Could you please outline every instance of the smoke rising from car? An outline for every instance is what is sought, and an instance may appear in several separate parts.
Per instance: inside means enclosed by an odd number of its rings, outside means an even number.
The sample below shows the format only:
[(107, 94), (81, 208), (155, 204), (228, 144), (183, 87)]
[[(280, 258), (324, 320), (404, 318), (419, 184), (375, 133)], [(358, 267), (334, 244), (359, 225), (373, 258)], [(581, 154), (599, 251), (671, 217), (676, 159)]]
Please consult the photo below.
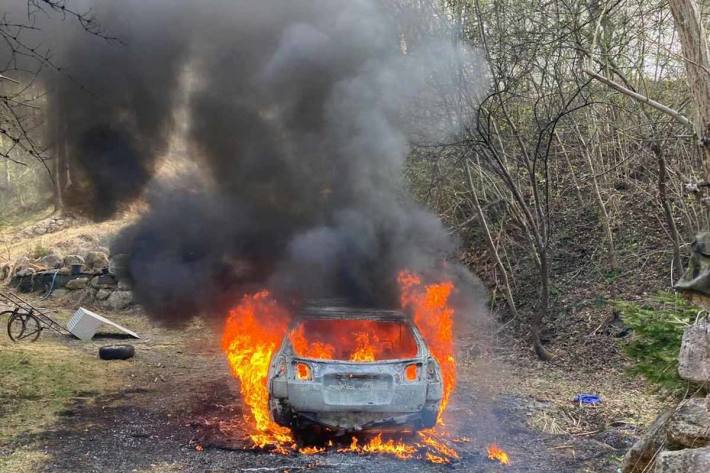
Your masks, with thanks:
[[(100, 220), (140, 196), (148, 202), (148, 210), (116, 239), (111, 252), (129, 254), (128, 272), (138, 301), (152, 314), (166, 322), (181, 323), (198, 314), (222, 314), (243, 292), (266, 286), (285, 299), (343, 296), (358, 304), (396, 305), (397, 301), (396, 275), (403, 267), (429, 276), (470, 277), (455, 263), (444, 263), (457, 247), (437, 217), (420, 206), (405, 192), (401, 172), (413, 139), (430, 142), (458, 132), (463, 120), (452, 105), (456, 96), (474, 97), (482, 84), (476, 55), (451, 39), (449, 28), (421, 30), (422, 16), (436, 13), (404, 4), (364, 0), (220, 1), (192, 3), (130, 0), (119, 2), (88, 2), (103, 29), (126, 41), (116, 42), (89, 35), (80, 28), (57, 28), (57, 61), (64, 71), (46, 76), (53, 116), (59, 117), (55, 139), (63, 139), (91, 193), (79, 199)], [(169, 151), (170, 140), (180, 131), (193, 171), (165, 181), (153, 178), (158, 157)], [(182, 128), (177, 110), (184, 109), (187, 122)]]

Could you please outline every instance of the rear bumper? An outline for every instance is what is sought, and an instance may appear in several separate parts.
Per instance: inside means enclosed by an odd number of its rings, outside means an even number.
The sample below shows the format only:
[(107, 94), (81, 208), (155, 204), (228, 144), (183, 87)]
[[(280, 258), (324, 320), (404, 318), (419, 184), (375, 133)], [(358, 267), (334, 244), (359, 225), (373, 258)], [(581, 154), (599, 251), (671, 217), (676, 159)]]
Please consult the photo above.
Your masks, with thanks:
[(421, 380), (405, 384), (399, 376), (389, 376), (385, 367), (376, 374), (357, 373), (362, 368), (350, 367), (355, 374), (332, 371), (327, 368), (311, 381), (299, 381), (282, 377), (273, 378), (270, 383), (270, 409), (273, 420), (280, 425), (297, 428), (319, 425), (335, 430), (356, 431), (373, 429), (384, 430), (390, 428), (394, 430), (427, 428), (434, 425), (442, 396), (442, 384), (437, 381)]
[(304, 429), (316, 426), (323, 427), (333, 431), (358, 432), (371, 430), (386, 431), (418, 430), (433, 427), (436, 422), (438, 411), (438, 403), (426, 406), (420, 411), (411, 413), (391, 412), (365, 412), (361, 411), (321, 412), (295, 411), (283, 400), (272, 400), (271, 416), (277, 424), (294, 429)]

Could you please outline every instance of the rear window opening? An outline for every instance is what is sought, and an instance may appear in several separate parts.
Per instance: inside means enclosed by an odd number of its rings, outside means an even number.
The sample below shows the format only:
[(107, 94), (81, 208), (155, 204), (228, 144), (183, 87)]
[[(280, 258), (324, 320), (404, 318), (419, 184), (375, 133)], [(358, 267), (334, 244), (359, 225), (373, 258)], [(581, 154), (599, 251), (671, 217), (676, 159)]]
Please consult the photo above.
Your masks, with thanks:
[(349, 320), (335, 319), (306, 319), (299, 322), (288, 335), (296, 356), (325, 360), (335, 360), (361, 362), (392, 360), (416, 357), (418, 350), (416, 340), (410, 327), (402, 321), (388, 321), (353, 319)]

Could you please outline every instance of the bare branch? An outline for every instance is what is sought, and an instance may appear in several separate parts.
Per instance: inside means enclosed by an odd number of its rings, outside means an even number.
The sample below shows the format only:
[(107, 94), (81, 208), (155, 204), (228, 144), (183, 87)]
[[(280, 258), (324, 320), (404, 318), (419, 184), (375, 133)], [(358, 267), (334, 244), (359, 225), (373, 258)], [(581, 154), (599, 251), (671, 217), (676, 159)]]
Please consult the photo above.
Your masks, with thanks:
[(674, 118), (681, 123), (692, 128), (693, 125), (691, 121), (679, 112), (669, 107), (647, 97), (637, 92), (635, 92), (625, 87), (618, 83), (588, 69), (584, 68), (582, 71), (608, 86), (640, 102), (650, 106)]

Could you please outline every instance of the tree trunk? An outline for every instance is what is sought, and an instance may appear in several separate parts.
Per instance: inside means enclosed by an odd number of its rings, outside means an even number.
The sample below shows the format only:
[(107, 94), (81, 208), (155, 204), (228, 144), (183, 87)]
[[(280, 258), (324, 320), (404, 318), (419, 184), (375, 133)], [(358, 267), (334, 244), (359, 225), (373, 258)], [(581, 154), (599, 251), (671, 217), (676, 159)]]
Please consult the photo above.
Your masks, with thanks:
[(508, 276), (508, 273), (501, 259), (497, 248), (492, 236), (480, 203), (470, 169), (469, 161), (465, 159), (465, 167), (469, 188), (472, 192), (474, 204), (480, 221), (486, 235), (486, 240), (504, 281), (504, 286), (503, 290), (506, 298), (506, 301), (513, 318), (518, 318), (518, 312), (514, 300)]
[(543, 317), (548, 314), (549, 310), (550, 281), (549, 258), (547, 250), (548, 249), (544, 248), (539, 251), (540, 263), (539, 268), (540, 272), (541, 286), (540, 302), (531, 320), (532, 342), (533, 347), (539, 359), (545, 361), (550, 361), (554, 356), (544, 348), (541, 338), (541, 333), (543, 325)]
[(680, 249), (680, 238), (668, 199), (667, 194), (667, 184), (668, 176), (664, 153), (660, 143), (653, 143), (652, 149), (657, 158), (658, 168), (658, 197), (662, 207), (668, 228), (668, 232), (671, 238), (673, 249), (673, 259), (674, 267), (679, 274), (683, 274), (684, 270), (682, 264)]
[(66, 153), (66, 143), (64, 139), (63, 133), (57, 133), (55, 150), (53, 176), (53, 189), (55, 213), (61, 214), (64, 209), (62, 179), (62, 175), (65, 171)]
[(703, 154), (704, 176), (705, 183), (710, 183), (710, 50), (703, 26), (698, 3), (696, 0), (668, 0), (679, 36), (686, 67), (688, 84), (694, 101), (696, 112), (694, 123), (695, 132)]
[[(4, 205), (7, 200), (9, 203), (10, 187), (9, 162), (10, 161), (4, 158), (0, 158), (0, 206)], [(0, 149), (2, 149), (4, 145), (4, 137), (0, 135)]]

